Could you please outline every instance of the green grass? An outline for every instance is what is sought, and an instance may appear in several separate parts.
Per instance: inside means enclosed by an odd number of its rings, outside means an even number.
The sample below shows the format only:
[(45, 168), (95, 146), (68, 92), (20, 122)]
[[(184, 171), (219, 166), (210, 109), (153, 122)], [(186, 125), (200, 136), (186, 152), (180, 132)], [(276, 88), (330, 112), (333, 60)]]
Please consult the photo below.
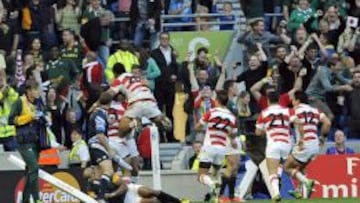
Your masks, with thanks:
[[(360, 203), (360, 199), (306, 199), (304, 200), (282, 200), (281, 203)], [(250, 200), (245, 202), (250, 203), (271, 203), (271, 201), (269, 200), (262, 200), (264, 201), (256, 200)], [(204, 202), (191, 202), (194, 203), (206, 203)]]

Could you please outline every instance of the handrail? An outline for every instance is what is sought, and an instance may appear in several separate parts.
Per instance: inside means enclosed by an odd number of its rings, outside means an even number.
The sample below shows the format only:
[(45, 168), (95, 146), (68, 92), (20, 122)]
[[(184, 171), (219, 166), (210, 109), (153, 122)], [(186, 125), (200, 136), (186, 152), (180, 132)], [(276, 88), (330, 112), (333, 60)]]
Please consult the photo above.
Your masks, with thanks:
[(185, 26), (202, 25), (227, 25), (238, 24), (241, 22), (235, 21), (226, 21), (224, 22), (195, 22), (183, 23), (179, 22), (173, 23), (162, 23), (162, 26), (165, 27), (172, 27)]
[[(185, 18), (190, 17), (188, 18), (203, 17), (217, 17), (228, 16), (227, 14), (223, 13), (196, 13), (198, 14), (194, 13), (196, 14), (188, 14), (174, 15), (168, 14), (170, 15), (161, 15), (161, 18), (164, 19), (181, 18)], [(240, 15), (232, 14), (229, 16), (242, 16)]]

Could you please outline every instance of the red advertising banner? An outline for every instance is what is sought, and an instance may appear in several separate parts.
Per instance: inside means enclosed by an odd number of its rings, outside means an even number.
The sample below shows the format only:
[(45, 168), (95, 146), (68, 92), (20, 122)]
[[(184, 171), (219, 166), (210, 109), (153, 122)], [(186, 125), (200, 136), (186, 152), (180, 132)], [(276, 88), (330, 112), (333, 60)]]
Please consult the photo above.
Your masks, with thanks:
[(321, 155), (316, 158), (316, 160), (310, 163), (307, 169), (307, 176), (312, 179), (316, 180), (318, 182), (315, 186), (315, 190), (311, 198), (353, 198), (360, 197), (360, 154), (355, 154), (353, 155)]

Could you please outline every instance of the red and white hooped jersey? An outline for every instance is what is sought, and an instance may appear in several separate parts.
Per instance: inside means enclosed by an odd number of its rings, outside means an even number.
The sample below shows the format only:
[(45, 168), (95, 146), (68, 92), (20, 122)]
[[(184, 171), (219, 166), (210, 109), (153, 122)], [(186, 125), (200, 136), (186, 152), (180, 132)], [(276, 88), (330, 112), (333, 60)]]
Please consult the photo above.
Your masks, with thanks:
[(154, 96), (149, 87), (142, 83), (141, 79), (137, 77), (130, 73), (124, 73), (112, 81), (111, 85), (111, 89), (117, 93), (121, 92), (122, 93), (126, 96), (129, 104), (133, 103), (137, 101), (145, 100), (149, 100), (156, 101)]
[(127, 107), (120, 102), (112, 101), (112, 102), (108, 111), (108, 124), (109, 122), (108, 131), (108, 136), (110, 137), (114, 136), (118, 136), (119, 128), (119, 122), (123, 115), (124, 115), (126, 108)]
[[(295, 116), (294, 119), (297, 119), (297, 123), (301, 125), (302, 125), (304, 132), (303, 139), (304, 137), (304, 143), (307, 144), (318, 144), (319, 140), (318, 139), (318, 125), (325, 115), (325, 114), (318, 110), (318, 109), (314, 108), (309, 105), (305, 104), (301, 104), (294, 108), (294, 112)], [(297, 141), (300, 137), (298, 130), (297, 131)]]
[(207, 124), (207, 127), (204, 142), (204, 146), (212, 146), (227, 147), (230, 142), (229, 136), (232, 134), (236, 134), (237, 132), (236, 118), (231, 111), (226, 108), (216, 107), (212, 108), (203, 115), (200, 121), (203, 125)]
[(291, 126), (290, 120), (294, 115), (292, 109), (278, 105), (272, 105), (265, 109), (261, 112), (257, 119), (256, 128), (266, 132), (266, 134), (268, 142), (270, 141), (275, 142), (280, 142), (284, 143), (291, 144), (290, 133), (290, 124)]

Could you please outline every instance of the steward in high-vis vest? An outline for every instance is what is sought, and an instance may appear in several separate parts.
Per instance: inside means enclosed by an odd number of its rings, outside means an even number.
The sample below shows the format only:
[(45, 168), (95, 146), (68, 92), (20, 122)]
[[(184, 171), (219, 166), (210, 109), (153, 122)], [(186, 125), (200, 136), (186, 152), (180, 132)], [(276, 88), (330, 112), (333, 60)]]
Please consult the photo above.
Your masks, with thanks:
[(35, 203), (40, 203), (38, 174), (39, 170), (38, 159), (39, 154), (38, 145), (38, 139), (37, 130), (39, 126), (39, 122), (40, 118), (44, 116), (43, 112), (37, 110), (36, 103), (40, 96), (39, 90), (39, 86), (36, 81), (31, 80), (25, 81), (25, 94), (16, 101), (12, 107), (8, 121), (10, 125), (15, 125), (16, 129), (16, 139), (19, 145), (18, 150), (20, 154), (26, 165), (26, 171), (25, 184), (23, 193), (22, 202), (30, 202), (30, 196), (32, 196)]
[(14, 89), (9, 86), (5, 85), (3, 81), (0, 81), (0, 144), (3, 144), (5, 151), (15, 151), (17, 147), (17, 143), (15, 137), (16, 133), (14, 125), (9, 125), (8, 121), (12, 105), (15, 103), (18, 98), (18, 94)]
[(86, 168), (88, 163), (90, 160), (90, 155), (88, 147), (86, 142), (83, 140), (80, 132), (76, 130), (74, 130), (71, 134), (71, 138), (73, 145), (72, 143), (72, 148), (69, 154), (69, 160), (70, 166), (74, 166), (76, 167), (80, 166), (82, 168)]

